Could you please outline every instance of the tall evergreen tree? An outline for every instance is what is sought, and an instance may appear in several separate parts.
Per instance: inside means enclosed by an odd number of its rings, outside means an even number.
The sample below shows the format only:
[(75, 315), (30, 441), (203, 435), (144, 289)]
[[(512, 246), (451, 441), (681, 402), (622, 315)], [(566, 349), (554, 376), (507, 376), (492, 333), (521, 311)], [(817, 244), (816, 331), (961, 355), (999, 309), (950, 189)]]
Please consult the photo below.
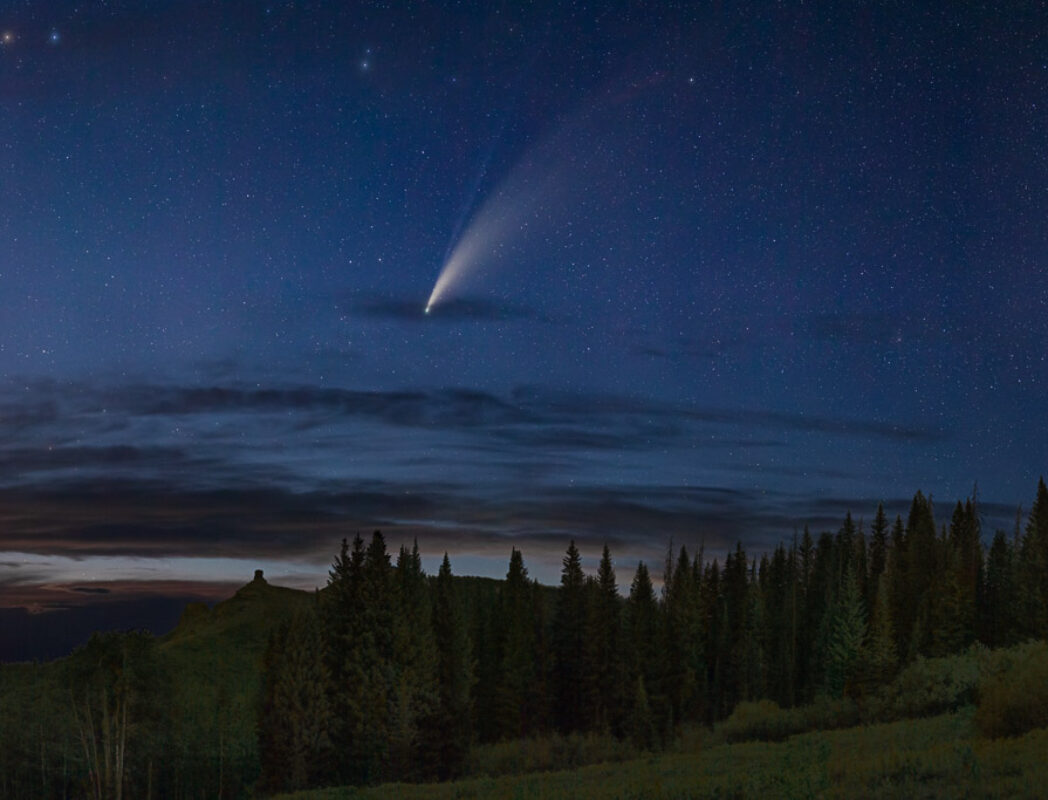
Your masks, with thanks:
[(828, 531), (819, 535), (815, 550), (812, 573), (807, 594), (807, 622), (811, 635), (805, 698), (809, 700), (825, 688), (828, 648), (832, 622), (830, 615), (831, 606), (839, 591), (839, 586), (835, 568), (837, 563), (835, 539)]
[(332, 717), (329, 733), (332, 753), (339, 754), (328, 763), (325, 780), (334, 783), (356, 783), (362, 781), (362, 772), (356, 757), (356, 746), (364, 735), (365, 718), (364, 699), (366, 652), (372, 647), (365, 620), (364, 573), (365, 548), (361, 535), (356, 535), (351, 553), (345, 538), (329, 574), (328, 589), (321, 596), (320, 612), (323, 623)]
[(796, 702), (803, 702), (811, 699), (814, 693), (814, 687), (811, 678), (815, 667), (814, 663), (813, 648), (817, 624), (813, 616), (816, 604), (813, 597), (813, 575), (815, 564), (815, 543), (806, 524), (798, 547), (797, 586), (797, 633), (795, 694)]
[(995, 534), (988, 555), (984, 586), (981, 594), (983, 601), (980, 618), (980, 641), (992, 648), (1007, 646), (1018, 643), (1020, 627), (1018, 618), (1019, 598), (1013, 550), (1004, 531), (999, 530)]
[(563, 559), (563, 564), (552, 633), (553, 657), (553, 683), (557, 724), (560, 730), (565, 733), (585, 727), (588, 720), (584, 718), (583, 699), (584, 693), (585, 643), (584, 639), (586, 602), (585, 579), (578, 550), (572, 540)]
[(974, 631), (967, 621), (966, 599), (961, 587), (957, 570), (951, 566), (938, 578), (929, 591), (929, 637), (924, 654), (933, 657), (943, 657), (960, 651), (973, 639)]
[(429, 723), (437, 711), (438, 698), (437, 689), (438, 658), (432, 623), (428, 581), (422, 568), (417, 540), (410, 551), (401, 546), (394, 575), (396, 588), (389, 600), (394, 606), (393, 635), (393, 718), (391, 722), (391, 772), (399, 778), (422, 778), (431, 759), (431, 753), (423, 753), (423, 746), (432, 747), (433, 743), (423, 736), (422, 726)]
[(320, 780), (327, 759), (330, 755), (330, 728), (333, 717), (328, 693), (330, 677), (325, 660), (324, 632), (315, 608), (308, 608), (280, 627), (272, 634), (264, 657), (262, 701), (258, 724), (259, 754), (262, 769), (261, 786), (265, 792), (292, 791), (307, 788)]
[(751, 617), (749, 562), (741, 543), (737, 543), (735, 550), (727, 555), (721, 580), (723, 632), (722, 644), (726, 667), (719, 689), (722, 694), (725, 712), (731, 709), (741, 700), (747, 699), (752, 663), (754, 626)]
[[(647, 566), (642, 561), (638, 564), (631, 586), (625, 609), (626, 650), (629, 668), (630, 683), (634, 688), (634, 705), (638, 702), (638, 684), (644, 685), (643, 702), (651, 715), (656, 730), (661, 729), (665, 715), (665, 704), (658, 692), (662, 670), (659, 644), (661, 627), (660, 610)], [(653, 690), (657, 691), (654, 697), (649, 693)]]
[(1021, 543), (1019, 558), (1019, 571), (1020, 589), (1023, 601), (1022, 627), (1024, 636), (1032, 638), (1043, 638), (1048, 635), (1048, 489), (1042, 476), (1039, 481), (1034, 503), (1031, 507)]
[(585, 688), (585, 704), (595, 729), (622, 733), (623, 709), (629, 697), (626, 691), (621, 634), (621, 604), (615, 572), (609, 549), (605, 543), (596, 580), (588, 603), (588, 623), (584, 642), (585, 660), (584, 668)]
[(766, 696), (766, 668), (764, 635), (765, 631), (764, 617), (765, 613), (763, 598), (756, 576), (751, 568), (751, 575), (747, 588), (741, 632), (736, 646), (738, 654), (736, 660), (739, 666), (739, 682), (738, 695), (740, 700), (756, 700)]
[(705, 671), (701, 622), (699, 615), (699, 588), (693, 582), (694, 569), (685, 547), (681, 547), (675, 566), (671, 570), (668, 588), (664, 588), (664, 605), (662, 647), (664, 669), (662, 687), (669, 704), (674, 724), (687, 720), (699, 718), (702, 713), (703, 689)]
[(501, 660), (494, 700), (495, 730), (498, 738), (518, 738), (532, 734), (540, 729), (544, 715), (534, 688), (541, 685), (542, 673), (542, 660), (539, 654), (535, 615), (536, 607), (533, 587), (529, 580), (521, 552), (513, 547), (506, 579), (501, 589), (498, 652)]
[(658, 740), (655, 719), (650, 706), (643, 676), (638, 676), (636, 679), (632, 703), (627, 720), (629, 737), (634, 747), (640, 750), (649, 751), (654, 748)]
[(953, 513), (945, 550), (945, 573), (941, 572), (938, 578), (942, 584), (938, 592), (938, 624), (948, 626), (950, 631), (938, 631), (933, 633), (938, 651), (953, 652), (963, 648), (975, 641), (977, 624), (977, 603), (983, 567), (983, 562), (980, 525), (975, 504), (970, 498), (963, 506), (958, 502)]
[(775, 550), (767, 570), (767, 578), (761, 586), (764, 627), (762, 638), (765, 644), (767, 689), (768, 697), (783, 706), (792, 706), (796, 701), (794, 678), (796, 668), (797, 630), (797, 576), (795, 571), (796, 553), (791, 547), (789, 554), (781, 543)]
[(888, 536), (888, 521), (884, 510), (883, 503), (879, 503), (871, 529), (869, 552), (869, 579), (871, 590), (869, 594), (870, 608), (875, 607), (873, 602), (879, 583), (880, 576), (884, 573), (887, 563), (889, 543)]
[(840, 591), (832, 603), (828, 615), (828, 630), (825, 675), (825, 688), (830, 697), (839, 697), (853, 685), (858, 673), (859, 659), (866, 632), (865, 612), (857, 581), (850, 569), (844, 575)]
[(875, 605), (871, 615), (868, 635), (864, 641), (861, 650), (861, 675), (864, 680), (864, 690), (870, 690), (889, 681), (894, 676), (898, 662), (898, 657), (893, 621), (892, 623), (890, 589), (891, 575), (883, 571), (878, 580), (879, 585), (875, 594)]
[(853, 562), (856, 551), (856, 544), (855, 540), (858, 532), (850, 511), (847, 511), (844, 522), (836, 535), (835, 542), (836, 564), (832, 581), (835, 585), (839, 583), (847, 571), (851, 569), (857, 581), (861, 588), (861, 580), (853, 568)]
[(432, 619), (438, 664), (437, 677), (438, 703), (435, 715), (429, 720), (428, 734), (434, 744), (429, 750), (435, 757), (435, 774), (443, 780), (459, 776), (471, 742), (471, 692), (474, 682), (472, 646), (457, 591), (453, 581), (449, 558), (446, 552), (435, 583)]
[(896, 618), (902, 648), (901, 652), (907, 653), (908, 660), (919, 654), (927, 655), (932, 639), (931, 607), (933, 600), (931, 589), (934, 582), (944, 567), (943, 546), (937, 534), (930, 500), (918, 490), (912, 502), (905, 533), (904, 561), (899, 576), (900, 595)]
[(395, 605), (393, 571), (383, 535), (376, 529), (364, 553), (362, 569), (361, 605), (357, 626), (359, 639), (353, 645), (355, 670), (358, 676), (357, 694), (360, 714), (349, 751), (345, 754), (356, 778), (354, 782), (371, 783), (390, 777), (390, 759), (394, 749), (395, 724), (398, 719), (397, 698), (397, 676), (394, 649), (394, 611)]

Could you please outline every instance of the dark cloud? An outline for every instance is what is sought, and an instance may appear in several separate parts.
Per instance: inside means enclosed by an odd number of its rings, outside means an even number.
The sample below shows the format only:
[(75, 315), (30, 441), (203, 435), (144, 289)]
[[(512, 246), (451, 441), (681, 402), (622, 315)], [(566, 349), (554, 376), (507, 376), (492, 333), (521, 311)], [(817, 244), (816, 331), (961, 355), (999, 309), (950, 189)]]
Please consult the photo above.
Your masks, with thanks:
[(508, 302), (482, 298), (464, 298), (442, 301), (427, 314), (425, 310), (425, 303), (414, 299), (405, 299), (386, 296), (364, 295), (346, 295), (340, 303), (340, 308), (349, 313), (374, 319), (421, 323), (448, 322), (471, 322), (552, 321), (549, 317), (528, 306)]
[(675, 406), (647, 400), (607, 394), (563, 393), (541, 392), (530, 388), (514, 391), (514, 399), (545, 410), (549, 414), (563, 414), (571, 416), (600, 415), (635, 415), (647, 418), (675, 419), (679, 422), (694, 421), (745, 429), (758, 428), (785, 431), (824, 433), (928, 443), (937, 442), (948, 437), (943, 430), (863, 419), (753, 409)]
[[(799, 500), (719, 487), (628, 486), (616, 489), (581, 487), (524, 491), (515, 495), (476, 487), (469, 492), (442, 485), (414, 486), (410, 492), (395, 484), (355, 492), (298, 494), (282, 490), (181, 493), (129, 483), (109, 486), (105, 493), (89, 489), (26, 496), (25, 492), (0, 492), (0, 549), (41, 554), (80, 557), (91, 555), (176, 556), (216, 556), (258, 558), (303, 558), (327, 561), (340, 537), (380, 527), (393, 535), (418, 536), (423, 546), (472, 552), (511, 539), (518, 547), (530, 543), (558, 548), (570, 538), (589, 543), (614, 542), (639, 550), (659, 550), (670, 538), (679, 541), (707, 538), (713, 548), (725, 548), (737, 541), (775, 541), (803, 522), (841, 519), (846, 510), (858, 511), (858, 503), (832, 505), (831, 500), (813, 503), (815, 517)], [(866, 502), (871, 516), (877, 504)]]
[[(688, 436), (685, 427), (693, 423), (730, 428), (805, 432), (930, 443), (943, 440), (948, 435), (941, 430), (876, 420), (762, 410), (673, 405), (649, 399), (606, 393), (553, 393), (522, 386), (505, 396), (469, 389), (359, 391), (350, 389), (297, 386), (264, 389), (222, 385), (197, 387), (141, 384), (114, 387), (89, 393), (70, 390), (62, 401), (70, 407), (65, 423), (51, 419), (60, 434), (63, 426), (96, 435), (127, 430), (138, 418), (225, 415), (242, 422), (254, 415), (279, 415), (290, 429), (301, 431), (337, 420), (362, 419), (395, 426), (490, 433), (506, 442), (541, 447), (553, 440), (584, 449), (633, 448), (655, 441)], [(11, 469), (75, 466), (79, 463), (119, 465), (153, 460), (173, 464), (191, 458), (184, 450), (134, 442), (101, 446), (79, 445), (58, 449), (49, 440), (47, 449), (13, 447), (0, 452), (0, 469), (6, 460)], [(733, 441), (744, 447), (746, 439), (735, 434), (712, 435), (704, 430), (703, 442)], [(63, 394), (61, 387), (47, 387), (48, 394)], [(8, 428), (0, 418), (0, 428)]]
[(114, 467), (145, 464), (159, 461), (168, 464), (183, 463), (189, 460), (187, 453), (177, 448), (163, 447), (139, 447), (128, 445), (116, 445), (108, 447), (50, 447), (38, 449), (16, 448), (0, 451), (0, 474), (23, 471), (46, 470), (74, 467)]
[(56, 422), (59, 418), (59, 412), (57, 406), (50, 402), (36, 402), (32, 400), (21, 402), (10, 402), (0, 405), (0, 426), (7, 428), (20, 428)]
[(299, 413), (317, 423), (336, 418), (367, 418), (399, 426), (445, 428), (528, 421), (522, 410), (491, 394), (467, 389), (360, 391), (333, 388), (293, 387), (274, 389), (247, 389), (233, 386), (187, 387), (140, 385), (111, 390), (104, 398), (107, 408), (120, 409), (131, 415), (174, 416), (209, 414), (272, 413)]
[(68, 590), (72, 592), (91, 595), (106, 595), (111, 593), (110, 589), (104, 587), (88, 586), (71, 586)]
[[(58, 556), (221, 557), (305, 560), (323, 567), (343, 537), (378, 527), (405, 541), (417, 535), (424, 549), (457, 553), (502, 552), (510, 542), (553, 559), (570, 537), (597, 548), (605, 540), (633, 556), (658, 554), (669, 541), (700, 542), (714, 553), (742, 540), (749, 548), (772, 545), (802, 525), (835, 528), (846, 511), (871, 517), (877, 503), (863, 498), (838, 500), (763, 490), (770, 474), (802, 478), (814, 473), (839, 488), (856, 480), (849, 470), (798, 468), (793, 453), (811, 439), (934, 444), (948, 436), (942, 431), (860, 418), (682, 405), (608, 392), (554, 392), (524, 385), (505, 394), (456, 388), (371, 391), (310, 386), (174, 385), (141, 383), (95, 388), (44, 382), (10, 395), (5, 407), (16, 418), (38, 420), (36, 430), (0, 424), (9, 441), (0, 447), (0, 551)], [(683, 479), (715, 468), (734, 488), (688, 485)], [(673, 472), (658, 468), (669, 451), (682, 453)], [(41, 408), (57, 409), (55, 415), (36, 413)]]

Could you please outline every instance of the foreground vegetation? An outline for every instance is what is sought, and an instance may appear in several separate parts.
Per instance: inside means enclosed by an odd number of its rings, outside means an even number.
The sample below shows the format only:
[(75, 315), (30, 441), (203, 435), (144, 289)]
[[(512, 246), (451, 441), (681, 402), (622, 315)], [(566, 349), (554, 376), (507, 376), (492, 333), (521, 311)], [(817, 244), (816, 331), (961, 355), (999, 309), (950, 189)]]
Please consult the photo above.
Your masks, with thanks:
[(468, 762), (469, 778), (440, 784), (387, 784), (369, 788), (339, 787), (282, 795), (279, 800), (320, 800), (405, 798), (423, 800), (496, 797), (533, 798), (898, 798), (1040, 798), (1048, 782), (1048, 679), (1048, 641), (993, 651), (977, 645), (958, 656), (917, 660), (888, 685), (864, 700), (823, 698), (810, 705), (784, 710), (769, 700), (740, 704), (729, 718), (711, 729), (685, 727), (669, 749), (658, 753), (639, 752), (610, 735), (554, 735), (475, 747)]
[[(528, 578), (521, 552), (513, 549), (506, 579), (491, 603), (461, 603), (446, 556), (435, 583), (427, 587), (417, 550), (401, 549), (393, 567), (381, 534), (344, 544), (312, 613), (274, 638), (268, 651), (261, 720), (262, 790), (271, 791), (344, 784), (367, 785), (394, 780), (440, 780), (466, 775), (470, 745), (558, 735), (606, 733), (642, 751), (668, 748), (686, 725), (713, 724), (759, 701), (781, 709), (775, 719), (785, 733), (803, 727), (816, 699), (849, 704), (857, 711), (831, 727), (856, 723), (862, 709), (911, 703), (915, 694), (904, 687), (894, 699), (883, 694), (899, 672), (980, 645), (997, 648), (1048, 635), (1048, 487), (1041, 481), (1025, 526), (1010, 537), (999, 531), (985, 551), (976, 497), (955, 505), (948, 526), (936, 523), (931, 500), (918, 491), (905, 521), (878, 508), (869, 532), (849, 514), (838, 531), (813, 537), (808, 532), (755, 559), (738, 546), (721, 562), (669, 548), (657, 597), (646, 564), (638, 565), (627, 598), (621, 598), (611, 554), (605, 546), (596, 575), (585, 576), (574, 541), (567, 548), (555, 597)], [(944, 686), (955, 680), (974, 690), (975, 666), (966, 674), (944, 674)], [(945, 710), (931, 705), (925, 715)]]
[(501, 777), (481, 777), (440, 784), (390, 784), (368, 788), (345, 787), (281, 795), (281, 800), (457, 800), (496, 797), (519, 798), (639, 799), (762, 798), (1041, 798), (1048, 783), (1048, 730), (1039, 729), (1015, 739), (987, 740), (974, 735), (971, 708), (931, 718), (796, 735), (783, 742), (702, 742), (695, 750), (648, 756), (621, 763), (602, 763), (570, 770)]

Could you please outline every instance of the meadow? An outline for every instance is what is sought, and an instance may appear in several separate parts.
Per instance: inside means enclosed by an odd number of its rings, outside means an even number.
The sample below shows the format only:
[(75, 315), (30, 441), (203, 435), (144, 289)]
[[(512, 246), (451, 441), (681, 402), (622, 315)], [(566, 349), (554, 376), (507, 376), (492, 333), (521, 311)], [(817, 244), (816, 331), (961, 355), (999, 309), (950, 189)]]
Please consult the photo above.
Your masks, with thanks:
[[(677, 751), (614, 763), (603, 762), (571, 769), (494, 777), (486, 776), (440, 784), (388, 784), (367, 788), (343, 787), (281, 795), (281, 800), (456, 800), (499, 797), (533, 800), (560, 798), (615, 800), (666, 800), (740, 798), (1041, 798), (1048, 783), (1048, 728), (1035, 729), (1019, 737), (988, 739), (977, 734), (974, 706), (959, 711), (939, 716), (792, 735), (782, 742), (751, 741), (728, 743), (717, 730), (704, 734), (693, 730), (684, 735)], [(521, 762), (528, 762), (528, 749), (543, 749), (539, 742), (520, 742)]]

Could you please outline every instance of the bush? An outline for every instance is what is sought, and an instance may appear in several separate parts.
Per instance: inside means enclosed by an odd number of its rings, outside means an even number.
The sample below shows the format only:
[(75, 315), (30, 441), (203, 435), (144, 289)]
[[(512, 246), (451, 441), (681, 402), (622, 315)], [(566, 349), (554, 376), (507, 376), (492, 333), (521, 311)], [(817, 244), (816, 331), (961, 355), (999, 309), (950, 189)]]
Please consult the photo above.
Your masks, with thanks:
[(794, 719), (790, 712), (779, 707), (775, 702), (766, 699), (753, 702), (742, 702), (737, 705), (730, 716), (720, 725), (720, 730), (727, 742), (737, 742), (750, 740), (769, 741), (779, 741), (798, 731), (795, 726), (799, 720)]
[(574, 733), (566, 736), (558, 734), (473, 746), (467, 759), (465, 774), (472, 776), (486, 776), (493, 777), (578, 768), (585, 765), (606, 762), (617, 762), (637, 758), (640, 754), (626, 741), (617, 739), (609, 734), (580, 734)]
[(809, 731), (838, 729), (855, 725), (859, 723), (859, 712), (855, 702), (847, 698), (841, 699), (818, 697), (812, 704), (784, 710), (771, 700), (738, 703), (732, 714), (717, 729), (727, 742), (756, 741), (781, 741), (792, 735)]
[(860, 723), (860, 712), (859, 707), (853, 699), (847, 697), (843, 698), (832, 698), (824, 696), (820, 696), (815, 698), (812, 704), (794, 709), (792, 713), (801, 715), (803, 722), (803, 730), (828, 730), (852, 727)]
[(963, 653), (948, 657), (927, 659), (921, 657), (904, 669), (894, 681), (877, 692), (865, 708), (867, 720), (883, 722), (918, 717), (932, 716), (953, 711), (974, 702), (981, 674), (989, 660), (989, 652), (982, 645), (975, 645)]
[(978, 704), (975, 716), (976, 726), (982, 734), (991, 738), (1020, 735), (1036, 728), (1048, 727), (1048, 642), (1030, 642), (1009, 650), (996, 669), (988, 669), (978, 687)]

